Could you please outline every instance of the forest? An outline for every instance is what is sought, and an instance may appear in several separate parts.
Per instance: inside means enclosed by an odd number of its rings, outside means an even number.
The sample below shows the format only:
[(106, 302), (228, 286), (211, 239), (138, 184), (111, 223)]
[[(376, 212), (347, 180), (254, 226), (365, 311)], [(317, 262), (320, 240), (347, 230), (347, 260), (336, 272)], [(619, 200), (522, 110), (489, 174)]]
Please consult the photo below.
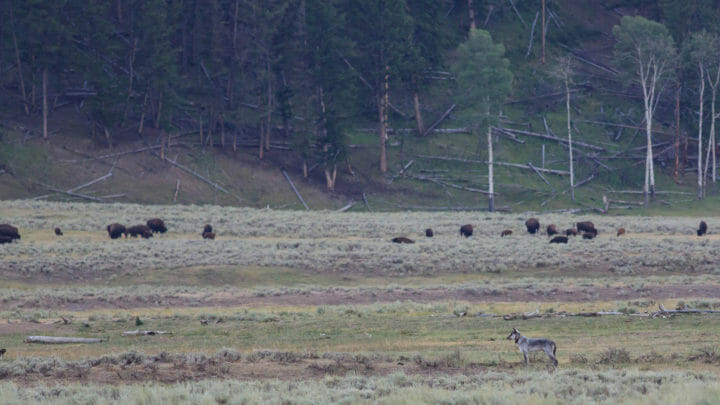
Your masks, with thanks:
[[(388, 171), (387, 146), (418, 142), (438, 132), (465, 131), (480, 140), (474, 159), (489, 163), (487, 193), (493, 199), (493, 145), (498, 140), (539, 134), (567, 149), (562, 175), (569, 169), (571, 197), (579, 183), (604, 171), (644, 192), (646, 206), (655, 193), (655, 165), (669, 166), (676, 184), (688, 173), (697, 176), (697, 198), (703, 198), (716, 180), (716, 95), (720, 79), (719, 1), (641, 0), (572, 1), (548, 0), (98, 0), (5, 0), (0, 11), (0, 104), (6, 117), (20, 111), (27, 119), (42, 120), (42, 138), (49, 137), (48, 116), (70, 105), (85, 118), (87, 136), (103, 139), (108, 148), (123, 141), (117, 134), (154, 130), (161, 144), (160, 157), (173, 137), (195, 134), (201, 147), (239, 148), (240, 143), (253, 142), (259, 158), (278, 145), (296, 156), (307, 178), (309, 168), (321, 167), (327, 189), (334, 189), (339, 166), (353, 172), (349, 153), (352, 133), (366, 131), (375, 135), (372, 169), (380, 176)], [(576, 128), (594, 120), (612, 130), (635, 129), (635, 135), (618, 150), (620, 135), (602, 139), (610, 147), (598, 145)], [(556, 131), (519, 129), (512, 124), (541, 119), (548, 108), (560, 114)], [(577, 12), (584, 7), (603, 10), (617, 19), (598, 29)], [(585, 113), (597, 107), (601, 109), (628, 110), (625, 121)], [(588, 44), (601, 42), (610, 45), (588, 52)], [(644, 165), (644, 176), (636, 177), (637, 168)], [(625, 158), (627, 166), (615, 164)]]

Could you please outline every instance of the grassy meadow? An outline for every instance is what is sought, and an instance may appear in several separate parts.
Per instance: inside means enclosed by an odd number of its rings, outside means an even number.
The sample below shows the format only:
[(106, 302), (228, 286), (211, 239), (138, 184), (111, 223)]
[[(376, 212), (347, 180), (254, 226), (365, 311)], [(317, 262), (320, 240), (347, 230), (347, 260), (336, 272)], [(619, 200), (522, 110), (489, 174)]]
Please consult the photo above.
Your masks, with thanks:
[[(720, 314), (652, 314), (661, 305), (668, 309), (720, 310), (719, 217), (704, 217), (711, 233), (703, 238), (695, 236), (699, 217), (653, 217), (535, 214), (543, 226), (552, 223), (563, 230), (578, 221), (593, 220), (600, 233), (595, 240), (572, 238), (567, 245), (549, 244), (547, 236), (526, 234), (524, 222), (531, 214), (316, 212), (201, 206), (163, 206), (5, 201), (0, 209), (0, 222), (19, 226), (22, 240), (0, 246), (0, 347), (8, 350), (0, 360), (0, 403), (161, 403), (421, 403), (714, 403), (720, 396)], [(513, 326), (529, 337), (549, 337), (557, 343), (560, 366), (555, 370), (546, 358), (535, 353), (526, 367), (514, 343), (505, 339)], [(163, 217), (170, 231), (149, 239), (109, 239), (104, 227), (110, 223), (139, 224), (152, 217)], [(31, 335), (102, 338), (101, 343), (50, 345), (23, 343)], [(202, 240), (200, 233), (205, 222), (216, 228), (217, 240)], [(460, 237), (459, 226), (471, 223), (476, 230), (471, 238)], [(136, 329), (170, 333), (144, 336), (121, 336)], [(391, 244), (395, 236), (414, 238), (415, 244)], [(574, 316), (574, 314), (611, 310), (618, 315)], [(424, 237), (426, 227), (435, 230), (434, 238)], [(63, 237), (52, 234), (55, 226), (63, 228)], [(614, 236), (618, 227), (625, 227), (627, 235)], [(514, 234), (500, 238), (506, 228)]]

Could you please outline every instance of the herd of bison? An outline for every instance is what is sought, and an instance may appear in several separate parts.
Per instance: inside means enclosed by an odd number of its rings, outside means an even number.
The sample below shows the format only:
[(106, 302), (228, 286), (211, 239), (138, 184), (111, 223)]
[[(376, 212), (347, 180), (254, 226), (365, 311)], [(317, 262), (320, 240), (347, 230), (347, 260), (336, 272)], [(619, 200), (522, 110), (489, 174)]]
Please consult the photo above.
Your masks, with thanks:
[[(549, 243), (568, 243), (569, 237), (581, 235), (583, 239), (593, 239), (599, 234), (592, 221), (584, 221), (576, 223), (574, 228), (568, 228), (563, 232), (558, 230), (555, 224), (548, 225), (545, 230), (548, 237), (551, 237)], [(525, 223), (528, 234), (536, 234), (540, 232), (540, 221), (536, 218), (529, 218)], [(473, 225), (467, 224), (460, 227), (460, 235), (466, 237), (472, 236), (473, 232)], [(707, 232), (707, 225), (705, 221), (701, 221), (696, 232), (697, 236), (704, 236)], [(397, 243), (415, 243), (412, 239), (403, 236), (394, 238), (393, 237), (392, 242)], [(506, 229), (501, 232), (500, 237), (512, 235), (513, 231), (509, 229)], [(626, 232), (625, 228), (617, 228), (616, 236), (624, 235)], [(432, 229), (428, 228), (425, 232), (426, 237), (433, 237), (434, 233)]]
[[(126, 239), (128, 236), (133, 237), (151, 238), (154, 233), (164, 233), (168, 230), (163, 220), (159, 218), (152, 218), (145, 223), (147, 224), (141, 224), (127, 227), (123, 224), (115, 223), (108, 225), (106, 229), (110, 238), (115, 239), (121, 238), (124, 235)], [(18, 228), (8, 224), (0, 224), (0, 244), (9, 243), (21, 239)], [(201, 234), (204, 239), (215, 239), (215, 234), (211, 225), (205, 224)], [(58, 226), (54, 228), (55, 235), (62, 236), (63, 232)]]
[[(106, 227), (110, 239), (117, 239), (123, 236), (150, 238), (156, 233), (167, 233), (167, 228), (163, 220), (159, 218), (153, 218), (143, 224), (126, 227), (124, 224), (114, 223)], [(568, 237), (581, 235), (583, 239), (592, 239), (596, 237), (598, 232), (593, 223), (589, 221), (576, 222), (574, 228), (567, 229), (563, 232), (559, 231), (554, 223), (546, 226), (545, 231), (551, 243), (568, 243)], [(8, 224), (0, 224), (0, 244), (10, 243), (21, 238), (18, 228)], [(528, 233), (535, 234), (540, 232), (540, 221), (536, 218), (531, 218), (524, 222)], [(204, 239), (215, 239), (215, 234), (211, 225), (205, 224), (201, 234)], [(466, 237), (473, 236), (473, 227), (470, 223), (460, 227), (460, 235)], [(698, 237), (707, 234), (707, 225), (705, 221), (701, 221), (696, 232)], [(395, 243), (415, 243), (412, 239), (402, 236), (391, 239)], [(507, 229), (501, 232), (500, 237), (512, 235), (513, 230)], [(425, 232), (426, 237), (434, 237), (434, 232), (429, 227)], [(57, 227), (53, 229), (56, 236), (63, 236), (62, 230)], [(624, 228), (618, 228), (616, 236), (620, 236), (626, 233)]]

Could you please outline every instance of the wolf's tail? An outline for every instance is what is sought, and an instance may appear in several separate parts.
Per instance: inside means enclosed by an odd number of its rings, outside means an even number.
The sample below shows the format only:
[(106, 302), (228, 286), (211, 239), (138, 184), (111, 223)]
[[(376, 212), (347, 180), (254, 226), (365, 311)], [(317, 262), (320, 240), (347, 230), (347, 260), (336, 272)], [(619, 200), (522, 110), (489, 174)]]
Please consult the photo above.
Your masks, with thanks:
[(555, 357), (557, 347), (556, 344), (553, 344), (553, 354)]

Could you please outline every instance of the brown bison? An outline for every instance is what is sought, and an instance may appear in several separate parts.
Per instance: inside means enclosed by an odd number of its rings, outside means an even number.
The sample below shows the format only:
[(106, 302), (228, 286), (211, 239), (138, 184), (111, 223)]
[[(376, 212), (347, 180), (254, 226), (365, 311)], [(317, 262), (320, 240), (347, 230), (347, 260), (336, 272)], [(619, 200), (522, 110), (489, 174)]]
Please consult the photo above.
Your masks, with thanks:
[(578, 222), (576, 225), (576, 229), (580, 232), (593, 232), (597, 234), (597, 231), (592, 222), (588, 221), (583, 221), (585, 222)]
[(585, 239), (593, 239), (596, 237), (597, 233), (595, 232), (585, 232), (582, 235), (584, 240)]
[(473, 234), (473, 227), (471, 224), (467, 224), (462, 226), (461, 225), (460, 232), (461, 236), (469, 237), (470, 236)]
[(11, 243), (14, 239), (11, 237), (3, 235), (0, 235), (0, 244)]
[(58, 227), (55, 227), (54, 230), (55, 235), (58, 236), (62, 236), (63, 234), (62, 230)]
[(397, 237), (392, 239), (392, 242), (395, 243), (403, 244), (403, 243), (407, 244), (411, 244), (415, 243), (414, 241), (406, 237)]
[(512, 235), (512, 230), (506, 229), (501, 232), (501, 237)]
[(706, 234), (707, 232), (707, 225), (705, 221), (701, 221), (699, 225), (699, 227), (697, 231), (697, 236), (702, 236)]
[(215, 234), (214, 232), (203, 232), (202, 235), (203, 239), (209, 239), (214, 240), (216, 235)]
[(552, 236), (558, 234), (559, 232), (558, 233), (556, 226), (553, 224), (551, 224), (547, 226), (546, 231), (548, 236)]
[(152, 231), (148, 226), (144, 225), (140, 224), (142, 225), (137, 225), (127, 228), (127, 233), (132, 237), (136, 237), (139, 235), (143, 238), (151, 238), (153, 235)]
[(213, 232), (213, 229), (211, 225), (209, 224), (205, 224), (203, 229), (203, 233), (208, 233)]
[(530, 234), (535, 234), (539, 230), (540, 226), (538, 219), (534, 218), (529, 218), (525, 223), (527, 230)]
[(615, 236), (619, 236), (618, 237), (625, 234), (626, 232), (625, 228), (622, 228), (622, 227), (617, 230), (617, 235)]
[(124, 234), (127, 239), (127, 230), (125, 226), (121, 224), (117, 223), (114, 223), (107, 226), (107, 230), (108, 234), (111, 239), (115, 239), (119, 238)]
[(560, 244), (558, 243), (563, 243), (567, 244), (568, 242), (568, 238), (567, 236), (557, 235), (551, 239), (549, 243), (555, 243)]
[(432, 229), (431, 228), (427, 228), (425, 231), (425, 236), (428, 237), (433, 237), (434, 235), (434, 233)]
[(152, 218), (146, 222), (147, 227), (153, 232), (151, 233), (157, 233), (155, 232), (163, 233), (167, 232), (167, 229), (165, 225), (163, 220), (158, 218)]
[(17, 239), (21, 239), (18, 228), (8, 224), (0, 224), (0, 236), (3, 236), (8, 237), (12, 240)]
[(578, 231), (574, 228), (573, 228), (566, 229), (565, 234), (565, 235), (569, 237), (570, 236), (576, 236), (578, 235)]

